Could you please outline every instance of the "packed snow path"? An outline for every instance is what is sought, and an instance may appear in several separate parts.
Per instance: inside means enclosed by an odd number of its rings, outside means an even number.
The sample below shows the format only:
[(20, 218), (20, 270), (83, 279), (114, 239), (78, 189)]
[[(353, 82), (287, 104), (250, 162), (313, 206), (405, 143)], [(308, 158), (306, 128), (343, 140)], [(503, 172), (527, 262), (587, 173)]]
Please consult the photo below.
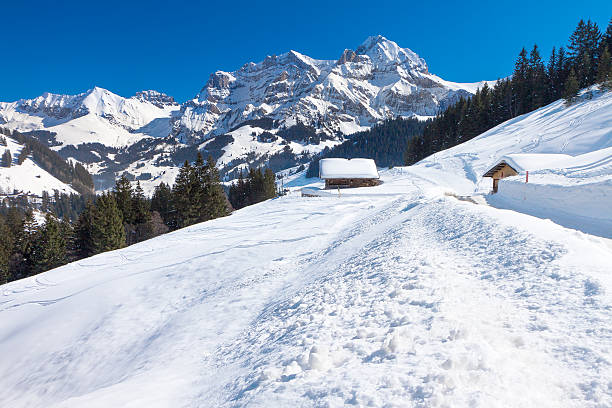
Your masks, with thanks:
[(346, 406), (604, 407), (612, 405), (610, 350), (612, 344), (611, 273), (612, 246), (609, 240), (563, 228), (549, 221), (444, 196), (414, 175), (388, 177), (384, 185), (370, 190), (373, 195), (314, 198), (285, 197), (243, 209), (229, 217), (204, 223), (121, 250), (96, 256), (37, 276), (0, 287), (0, 406), (89, 407), (127, 406), (136, 407)]

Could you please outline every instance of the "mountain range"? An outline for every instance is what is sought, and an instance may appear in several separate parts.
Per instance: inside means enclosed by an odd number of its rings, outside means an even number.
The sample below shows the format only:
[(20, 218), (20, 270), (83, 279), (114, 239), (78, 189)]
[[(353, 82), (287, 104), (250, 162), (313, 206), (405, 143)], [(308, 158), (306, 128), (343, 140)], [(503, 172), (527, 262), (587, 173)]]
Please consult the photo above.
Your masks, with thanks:
[(61, 95), (46, 93), (36, 98), (0, 103), (0, 126), (28, 134), (46, 143), (63, 157), (81, 162), (92, 173), (98, 190), (109, 188), (117, 176), (125, 173), (131, 180), (139, 179), (148, 192), (161, 181), (172, 182), (182, 162), (193, 159), (197, 150), (216, 159), (222, 175), (229, 180), (248, 166), (267, 165), (278, 171), (306, 162), (323, 150), (343, 142), (353, 133), (367, 129), (383, 120), (394, 117), (413, 117), (425, 119), (433, 116), (462, 97), (468, 97), (486, 82), (458, 83), (446, 81), (430, 72), (425, 61), (414, 52), (380, 36), (372, 36), (354, 50), (347, 49), (335, 60), (317, 60), (295, 51), (269, 56), (259, 63), (247, 63), (234, 72), (215, 71), (193, 99), (179, 104), (172, 97), (156, 91), (142, 91), (128, 99), (98, 87), (77, 95)]

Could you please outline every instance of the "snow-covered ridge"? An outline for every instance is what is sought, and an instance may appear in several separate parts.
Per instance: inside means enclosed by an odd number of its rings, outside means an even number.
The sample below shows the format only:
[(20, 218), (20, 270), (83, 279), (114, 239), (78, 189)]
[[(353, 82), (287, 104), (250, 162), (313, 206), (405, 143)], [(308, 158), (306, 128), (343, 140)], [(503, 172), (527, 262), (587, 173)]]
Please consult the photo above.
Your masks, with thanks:
[(0, 134), (0, 136), (6, 140), (7, 146), (0, 145), (0, 156), (6, 151), (10, 151), (12, 158), (11, 167), (4, 167), (0, 166), (0, 198), (6, 196), (11, 196), (15, 194), (23, 194), (36, 196), (40, 197), (44, 190), (52, 194), (56, 190), (62, 193), (70, 194), (76, 192), (71, 186), (62, 182), (46, 171), (33, 161), (31, 157), (25, 158), (21, 164), (18, 163), (23, 147), (23, 146), (10, 137)]
[[(25, 99), (10, 103), (0, 103), (0, 116), (3, 120), (5, 127), (19, 131), (46, 130), (57, 133), (56, 141), (62, 145), (77, 145), (85, 143), (98, 143), (115, 147), (127, 146), (147, 136), (165, 137), (169, 132), (168, 122), (172, 112), (179, 109), (172, 98), (158, 92), (152, 91), (141, 92), (131, 98), (124, 98), (98, 86), (92, 89), (78, 95), (62, 95), (47, 93), (33, 99)], [(151, 124), (165, 120), (165, 125), (151, 131)]]

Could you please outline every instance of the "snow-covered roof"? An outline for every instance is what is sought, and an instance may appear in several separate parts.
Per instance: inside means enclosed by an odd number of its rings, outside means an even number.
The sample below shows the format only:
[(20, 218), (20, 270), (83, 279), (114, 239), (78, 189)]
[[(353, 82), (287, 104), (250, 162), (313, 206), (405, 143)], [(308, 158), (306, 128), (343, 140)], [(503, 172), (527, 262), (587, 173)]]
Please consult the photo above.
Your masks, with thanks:
[(497, 160), (495, 164), (485, 175), (486, 176), (500, 164), (505, 163), (518, 172), (533, 171), (547, 169), (552, 169), (564, 167), (573, 157), (565, 154), (537, 154), (527, 153), (525, 154), (509, 154), (504, 156)]
[(370, 159), (356, 158), (352, 159), (334, 158), (328, 158), (324, 159), (321, 159), (319, 165), (319, 177), (324, 179), (335, 178), (374, 178), (378, 179), (379, 175), (374, 160)]

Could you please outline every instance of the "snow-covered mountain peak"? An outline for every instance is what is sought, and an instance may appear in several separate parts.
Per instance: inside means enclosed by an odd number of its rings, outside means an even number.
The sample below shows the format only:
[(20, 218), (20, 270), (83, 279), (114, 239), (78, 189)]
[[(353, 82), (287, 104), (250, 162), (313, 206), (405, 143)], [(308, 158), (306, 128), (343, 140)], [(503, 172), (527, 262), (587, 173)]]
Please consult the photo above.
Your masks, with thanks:
[(427, 73), (428, 68), (425, 60), (421, 58), (414, 52), (407, 48), (402, 48), (396, 43), (380, 35), (368, 37), (356, 50), (357, 54), (369, 56), (376, 65), (400, 64), (405, 65), (410, 69)]

